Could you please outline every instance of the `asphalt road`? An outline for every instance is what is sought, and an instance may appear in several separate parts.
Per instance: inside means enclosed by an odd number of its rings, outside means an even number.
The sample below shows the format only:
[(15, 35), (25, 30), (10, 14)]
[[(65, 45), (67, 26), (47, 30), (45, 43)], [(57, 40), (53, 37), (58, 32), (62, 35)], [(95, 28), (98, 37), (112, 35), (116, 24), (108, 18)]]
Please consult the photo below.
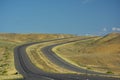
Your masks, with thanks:
[[(47, 42), (49, 41), (44, 41), (40, 42), (37, 42), (26, 44), (19, 46), (17, 46), (14, 50), (14, 56), (15, 62), (15, 66), (19, 73), (23, 75), (24, 79), (25, 80), (120, 80), (120, 79), (116, 78), (107, 77), (99, 76), (97, 76), (102, 74), (100, 73), (89, 71), (87, 71), (87, 73), (92, 74), (98, 74), (95, 76), (91, 75), (87, 75), (73, 74), (59, 74), (51, 73), (47, 73), (42, 70), (38, 68), (33, 64), (32, 63), (29, 58), (26, 52), (26, 48), (31, 45), (39, 43)], [(82, 69), (79, 68), (66, 62), (56, 55), (54, 53), (54, 56), (52, 50), (51, 52), (52, 47), (56, 46), (57, 45), (61, 45), (59, 44), (53, 44), (55, 45), (48, 46), (42, 49), (43, 52), (46, 56), (50, 60), (54, 63), (62, 67), (75, 71), (79, 72), (86, 73), (86, 70)], [(52, 41), (54, 40), (49, 40)], [(63, 44), (62, 42), (61, 44)]]

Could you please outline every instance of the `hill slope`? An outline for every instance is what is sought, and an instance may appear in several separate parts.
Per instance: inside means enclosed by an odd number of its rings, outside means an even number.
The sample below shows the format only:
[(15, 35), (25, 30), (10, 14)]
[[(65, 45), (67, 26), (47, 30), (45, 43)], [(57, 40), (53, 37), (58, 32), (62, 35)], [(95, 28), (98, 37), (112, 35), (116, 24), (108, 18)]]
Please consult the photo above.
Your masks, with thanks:
[(92, 39), (85, 41), (80, 41), (68, 44), (61, 46), (59, 46), (55, 49), (57, 50), (57, 54), (61, 55), (62, 57), (67, 59), (67, 60), (72, 62), (76, 64), (85, 68), (87, 68), (91, 70), (94, 70), (106, 73), (110, 73), (119, 74), (120, 76), (120, 33), (113, 33), (109, 34), (96, 40), (97, 39)]
[[(7, 75), (7, 76), (10, 75), (16, 75), (16, 71), (17, 72), (14, 65), (14, 54), (13, 56), (14, 47), (22, 44), (30, 42), (39, 41), (51, 39), (54, 39), (59, 38), (70, 37), (74, 35), (64, 34), (24, 34), (8, 33), (0, 33), (0, 76)], [(0, 78), (1, 80), (1, 76)]]

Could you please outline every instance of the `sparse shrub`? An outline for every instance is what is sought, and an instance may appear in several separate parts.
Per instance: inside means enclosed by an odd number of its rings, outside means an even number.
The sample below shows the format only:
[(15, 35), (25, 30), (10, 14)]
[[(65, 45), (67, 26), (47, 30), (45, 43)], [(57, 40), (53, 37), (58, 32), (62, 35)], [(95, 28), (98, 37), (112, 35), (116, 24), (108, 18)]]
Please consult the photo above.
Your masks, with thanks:
[(87, 67), (87, 69), (92, 69), (89, 67)]
[(108, 71), (105, 73), (109, 74), (113, 74), (113, 72), (112, 71)]
[(6, 74), (7, 72), (5, 69), (2, 73), (2, 74)]

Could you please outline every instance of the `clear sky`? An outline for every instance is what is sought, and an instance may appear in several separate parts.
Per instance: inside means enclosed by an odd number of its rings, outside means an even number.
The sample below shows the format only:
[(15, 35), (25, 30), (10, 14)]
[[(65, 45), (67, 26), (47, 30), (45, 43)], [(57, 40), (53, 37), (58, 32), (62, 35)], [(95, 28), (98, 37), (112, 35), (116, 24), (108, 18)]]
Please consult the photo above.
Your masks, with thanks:
[(80, 35), (87, 34), (100, 34), (109, 33), (113, 31), (115, 31), (120, 32), (120, 0), (0, 0), (0, 31), (1, 33), (5, 32), (10, 33), (57, 33), (76, 34)]

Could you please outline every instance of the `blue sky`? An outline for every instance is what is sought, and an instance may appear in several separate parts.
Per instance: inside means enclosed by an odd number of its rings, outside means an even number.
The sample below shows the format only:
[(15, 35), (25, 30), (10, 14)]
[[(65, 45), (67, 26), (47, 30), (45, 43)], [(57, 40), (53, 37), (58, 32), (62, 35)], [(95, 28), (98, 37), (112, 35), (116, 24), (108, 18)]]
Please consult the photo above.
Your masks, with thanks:
[(0, 32), (15, 33), (57, 33), (76, 34), (80, 35), (89, 34), (103, 34), (113, 32), (120, 32), (120, 0), (0, 0)]

